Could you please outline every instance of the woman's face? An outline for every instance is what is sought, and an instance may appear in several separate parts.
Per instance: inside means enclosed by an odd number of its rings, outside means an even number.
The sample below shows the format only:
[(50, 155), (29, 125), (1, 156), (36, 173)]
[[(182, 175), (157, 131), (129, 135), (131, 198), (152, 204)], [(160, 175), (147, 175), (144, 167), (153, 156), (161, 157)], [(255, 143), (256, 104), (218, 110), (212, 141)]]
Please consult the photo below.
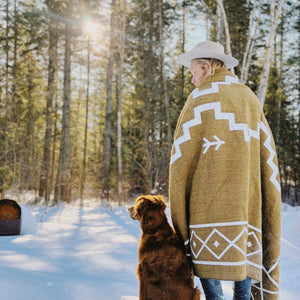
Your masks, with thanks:
[(196, 86), (198, 86), (205, 75), (207, 73), (208, 69), (208, 64), (202, 65), (195, 60), (192, 60), (191, 62), (191, 66), (190, 71), (192, 75), (192, 80), (191, 82)]

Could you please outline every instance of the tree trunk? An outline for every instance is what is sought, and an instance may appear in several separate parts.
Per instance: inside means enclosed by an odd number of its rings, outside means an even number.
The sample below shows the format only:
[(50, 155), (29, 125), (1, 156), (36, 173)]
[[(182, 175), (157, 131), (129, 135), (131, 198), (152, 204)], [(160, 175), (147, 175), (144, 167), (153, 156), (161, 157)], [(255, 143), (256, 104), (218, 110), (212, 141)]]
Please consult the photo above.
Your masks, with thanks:
[(108, 66), (107, 70), (106, 89), (107, 93), (106, 100), (106, 110), (105, 125), (104, 142), (104, 146), (103, 150), (104, 154), (103, 159), (103, 178), (102, 182), (103, 186), (102, 185), (103, 196), (109, 201), (110, 179), (110, 158), (112, 130), (111, 127), (112, 102), (112, 85), (113, 71), (114, 53), (115, 41), (114, 37), (115, 29), (115, 1), (117, 0), (112, 0), (111, 5), (111, 10), (110, 33), (110, 50)]
[[(185, 0), (183, 0), (182, 7), (182, 24), (181, 43), (181, 53), (184, 53), (185, 51), (185, 44), (186, 40), (185, 33)], [(182, 64), (181, 69), (181, 75), (180, 80), (181, 78), (180, 93), (180, 103), (182, 103), (182, 105), (185, 101), (184, 93), (185, 81), (184, 67)]]
[[(8, 111), (9, 117), (9, 127), (8, 131), (12, 131), (15, 130), (16, 125), (17, 119), (15, 113), (16, 115), (16, 109), (15, 105), (16, 101), (16, 89), (17, 61), (17, 54), (18, 32), (18, 22), (17, 9), (16, 0), (14, 0), (14, 27), (13, 25), (14, 31), (14, 40), (13, 57), (12, 78), (12, 85), (11, 96), (9, 100), (9, 113)], [(13, 182), (16, 182), (17, 172), (17, 155), (15, 142), (14, 140), (13, 152), (14, 150), (13, 156), (14, 154), (14, 171), (13, 175), (14, 179)], [(20, 179), (21, 172), (19, 172), (19, 177)], [(20, 165), (20, 169), (21, 171), (21, 167)]]
[(171, 150), (172, 144), (171, 123), (170, 120), (169, 105), (169, 101), (167, 91), (167, 83), (165, 74), (164, 69), (164, 63), (165, 65), (164, 58), (164, 48), (163, 27), (163, 21), (162, 10), (163, 0), (160, 0), (159, 5), (159, 30), (160, 38), (159, 36), (160, 42), (160, 68), (162, 83), (162, 94), (164, 98), (165, 109), (165, 113), (167, 126), (168, 141), (169, 145), (169, 149)]
[(118, 78), (117, 93), (117, 146), (118, 168), (118, 199), (120, 203), (123, 199), (122, 178), (122, 99), (122, 82), (124, 62), (125, 35), (126, 33), (126, 0), (123, 0), (120, 4), (120, 62)]
[(9, 0), (6, 0), (6, 19), (5, 38), (5, 61), (6, 59), (5, 68), (5, 110), (7, 111), (9, 99), (9, 57), (9, 15)]
[[(154, 158), (155, 144), (154, 129), (153, 112), (155, 105), (155, 97), (153, 92), (153, 88), (156, 84), (154, 79), (155, 75), (154, 66), (152, 62), (154, 55), (154, 48), (155, 40), (154, 33), (156, 24), (153, 22), (145, 22), (145, 26), (144, 29), (147, 34), (144, 46), (145, 51), (144, 62), (144, 80), (145, 78), (144, 86), (145, 90), (144, 111), (143, 113), (144, 117), (144, 139), (145, 143), (146, 163), (146, 182), (147, 190), (151, 191), (153, 187), (153, 169), (155, 157)], [(149, 6), (145, 8), (148, 12), (149, 19), (153, 19), (154, 15), (154, 7), (156, 3), (152, 2), (148, 2)]]
[(14, 0), (14, 42), (13, 59), (12, 78), (12, 83), (13, 81), (12, 88), (12, 100), (11, 98), (12, 103), (13, 115), (13, 119), (15, 116), (15, 112), (16, 92), (17, 83), (16, 85), (17, 64), (17, 60), (18, 36), (18, 24), (17, 5), (16, 0)]
[[(32, 164), (33, 160), (34, 146), (34, 142), (32, 138), (34, 137), (34, 128), (33, 113), (35, 109), (34, 104), (33, 95), (33, 91), (34, 87), (32, 74), (34, 74), (34, 69), (32, 68), (33, 62), (30, 64), (29, 62), (28, 69), (27, 82), (26, 87), (27, 101), (24, 127), (25, 131), (23, 146), (24, 147), (22, 153), (20, 153), (20, 167), (19, 172), (21, 180), (20, 179), (20, 183), (19, 190), (35, 189), (35, 184), (33, 187), (33, 182), (35, 182), (31, 176), (35, 173), (31, 172), (33, 167)], [(32, 56), (27, 59), (32, 60)]]
[[(0, 108), (4, 107), (4, 125), (2, 129), (3, 133), (4, 145), (3, 149), (4, 153), (4, 166), (5, 168), (8, 164), (9, 159), (7, 154), (8, 152), (9, 147), (8, 142), (8, 133), (7, 135), (9, 118), (8, 116), (9, 98), (9, 42), (9, 27), (10, 29), (9, 20), (9, 0), (6, 0), (6, 15), (5, 34), (5, 87), (5, 103), (0, 103)], [(1, 180), (1, 198), (3, 198), (5, 194), (6, 182), (6, 171), (4, 170)], [(2, 116), (2, 111), (1, 114)]]
[(271, 63), (272, 54), (274, 47), (274, 43), (276, 32), (280, 18), (281, 17), (284, 0), (280, 0), (279, 4), (275, 12), (275, 0), (271, 0), (271, 24), (269, 37), (267, 49), (262, 73), (260, 79), (257, 95), (263, 107), (265, 100), (265, 99), (268, 83), (269, 74)]
[[(259, 23), (258, 21), (260, 18), (262, 4), (260, 0), (256, 6), (256, 0), (253, 4), (253, 8), (250, 15), (249, 22), (248, 33), (248, 37), (245, 51), (244, 53), (242, 66), (241, 71), (241, 83), (245, 84), (248, 78), (249, 71), (251, 59), (252, 58), (255, 41), (255, 37), (257, 36), (257, 31)], [(254, 17), (257, 12), (258, 16), (256, 18)]]
[[(60, 182), (59, 186), (60, 192), (59, 200), (69, 202), (71, 197), (69, 184), (70, 174), (70, 103), (71, 73), (71, 50), (72, 30), (72, 26), (70, 22), (67, 22), (65, 26), (65, 49), (64, 72), (64, 82), (63, 95), (64, 99), (63, 104), (62, 132), (61, 141), (61, 146), (60, 150), (61, 160), (59, 176)], [(69, 17), (71, 14), (72, 0), (69, 0), (67, 9)]]
[(278, 145), (280, 141), (280, 137), (281, 117), (281, 113), (283, 86), (282, 87), (283, 81), (283, 77), (282, 79), (283, 71), (283, 30), (281, 31), (280, 40), (280, 51), (279, 56), (280, 54), (279, 61), (278, 81), (278, 85), (277, 94), (278, 96), (276, 100), (277, 100), (277, 107), (276, 126), (274, 135), (275, 139), (275, 144), (277, 144)]
[[(229, 28), (227, 20), (226, 14), (223, 3), (223, 0), (217, 0), (218, 7), (220, 8), (223, 21), (225, 31), (226, 41), (227, 54), (231, 56), (232, 56), (231, 47), (231, 42)], [(232, 73), (234, 73), (234, 68), (231, 68)]]
[(90, 77), (90, 39), (88, 35), (87, 48), (88, 46), (87, 61), (87, 77), (86, 98), (85, 119), (84, 140), (83, 160), (82, 163), (82, 174), (80, 190), (80, 196), (82, 202), (83, 200), (83, 194), (85, 185), (86, 177), (86, 167), (87, 147), (88, 126), (89, 102), (89, 97)]
[(224, 29), (222, 19), (222, 15), (220, 5), (217, 5), (217, 13), (216, 36), (216, 41), (222, 44), (223, 43), (222, 38), (222, 34), (224, 31)]
[(41, 197), (45, 196), (45, 200), (47, 203), (50, 199), (51, 188), (50, 183), (51, 155), (52, 128), (53, 119), (52, 121), (53, 105), (53, 100), (55, 96), (55, 92), (57, 65), (56, 66), (57, 56), (57, 44), (58, 40), (57, 29), (55, 24), (56, 22), (51, 18), (49, 37), (49, 50), (48, 81), (47, 91), (46, 98), (46, 127), (43, 156), (42, 167), (40, 176), (39, 195)]
[(56, 202), (59, 201), (60, 196), (60, 192), (59, 188), (60, 184), (60, 168), (61, 170), (60, 163), (61, 159), (60, 158), (60, 153), (59, 156), (57, 166), (57, 170), (56, 179), (54, 179), (55, 175), (55, 170), (54, 165), (55, 167), (56, 153), (56, 148), (58, 132), (58, 103), (57, 94), (55, 95), (54, 122), (54, 131), (53, 142), (52, 155), (51, 166), (52, 166), (50, 174), (50, 185), (51, 187), (54, 191), (54, 199)]

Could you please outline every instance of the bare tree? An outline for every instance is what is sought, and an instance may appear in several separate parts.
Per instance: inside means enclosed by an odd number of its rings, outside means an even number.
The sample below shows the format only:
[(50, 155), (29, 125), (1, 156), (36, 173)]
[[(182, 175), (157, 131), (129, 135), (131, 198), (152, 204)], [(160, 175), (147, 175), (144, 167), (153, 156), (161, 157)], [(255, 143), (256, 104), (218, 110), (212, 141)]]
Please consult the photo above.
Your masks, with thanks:
[(259, 23), (258, 21), (260, 18), (262, 5), (262, 1), (260, 0), (257, 1), (255, 0), (253, 4), (253, 8), (251, 11), (249, 19), (248, 34), (247, 42), (245, 52), (244, 52), (242, 65), (241, 72), (241, 81), (243, 84), (247, 82), (248, 77), (251, 59), (253, 53), (255, 41), (255, 37), (257, 36), (257, 31)]
[(12, 99), (11, 97), (13, 112), (13, 119), (14, 117), (15, 112), (16, 94), (17, 85), (16, 81), (17, 65), (18, 64), (17, 59), (18, 41), (19, 37), (19, 32), (18, 28), (19, 18), (17, 12), (17, 2), (18, 1), (14, 0), (14, 43), (13, 56), (12, 79)]
[(83, 151), (82, 170), (82, 175), (80, 189), (80, 193), (81, 203), (82, 203), (85, 184), (86, 178), (86, 168), (87, 152), (87, 148), (88, 128), (88, 124), (89, 108), (89, 104), (90, 84), (90, 38), (88, 34), (87, 47), (87, 80), (86, 93), (85, 114), (85, 118), (84, 139), (84, 147)]
[[(277, 5), (275, 0), (271, 0), (271, 7), (270, 5), (271, 10), (270, 15), (271, 13), (271, 17), (270, 32), (268, 42), (263, 69), (261, 75), (257, 95), (262, 105), (264, 105), (267, 88), (270, 68), (271, 64), (272, 55), (274, 47), (274, 42), (277, 29), (282, 12), (282, 8), (283, 6), (284, 0), (280, 0), (279, 4)], [(275, 9), (276, 4), (278, 9)]]
[[(217, 0), (218, 7), (220, 8), (221, 14), (223, 21), (225, 33), (226, 41), (226, 46), (228, 55), (232, 56), (231, 45), (231, 40), (230, 35), (229, 28), (227, 20), (226, 13), (224, 7), (223, 0)], [(232, 71), (234, 74), (234, 70), (232, 67)]]
[(107, 93), (106, 98), (106, 105), (105, 128), (104, 138), (103, 155), (103, 183), (102, 190), (105, 197), (109, 200), (110, 178), (109, 179), (110, 173), (111, 141), (112, 133), (111, 125), (112, 103), (112, 87), (113, 71), (114, 53), (115, 41), (114, 37), (115, 29), (115, 4), (116, 0), (112, 0), (111, 5), (111, 9), (110, 32), (110, 46), (109, 59), (107, 71), (106, 84), (106, 89)]
[(50, 15), (49, 36), (49, 48), (48, 52), (49, 56), (48, 73), (48, 81), (46, 97), (46, 128), (44, 144), (44, 148), (42, 165), (41, 170), (39, 190), (39, 196), (45, 196), (45, 200), (48, 202), (50, 198), (51, 189), (50, 182), (51, 156), (52, 127), (53, 119), (53, 100), (55, 96), (56, 92), (56, 81), (57, 63), (56, 65), (57, 57), (57, 50), (58, 36), (56, 24), (55, 20)]
[(163, 29), (162, 10), (163, 0), (160, 0), (159, 5), (159, 20), (160, 48), (160, 65), (161, 71), (160, 69), (162, 81), (162, 90), (164, 99), (165, 107), (165, 111), (167, 126), (168, 138), (169, 146), (170, 150), (172, 146), (172, 141), (171, 126), (169, 108), (169, 101), (167, 91), (167, 84), (164, 67), (164, 60), (165, 62), (164, 53), (164, 44)]
[(122, 103), (123, 99), (122, 98), (122, 81), (124, 65), (124, 50), (125, 46), (126, 28), (126, 0), (119, 1), (120, 11), (120, 27), (119, 25), (120, 31), (120, 59), (118, 79), (117, 90), (117, 145), (118, 167), (118, 196), (119, 202), (123, 199), (122, 176)]
[[(278, 84), (278, 91), (281, 92), (283, 87), (283, 40), (283, 31), (281, 31), (280, 38), (280, 43), (279, 58), (279, 62), (278, 79), (279, 77)], [(276, 126), (274, 132), (275, 143), (278, 144), (280, 143), (280, 135), (281, 119), (281, 115), (282, 99), (279, 94), (279, 96), (277, 99), (277, 109)], [(277, 60), (275, 56), (275, 63), (276, 61)], [(275, 49), (275, 53), (276, 55), (276, 51)]]
[(7, 110), (8, 101), (9, 97), (9, 91), (8, 93), (9, 87), (9, 26), (10, 28), (9, 23), (10, 18), (9, 15), (9, 0), (6, 0), (6, 17), (5, 36), (5, 61), (6, 59), (5, 68), (5, 99), (6, 97), (5, 104), (5, 109)]
[[(185, 52), (186, 34), (186, 30), (185, 26), (186, 18), (185, 4), (185, 0), (183, 0), (182, 5), (182, 21), (181, 26), (182, 24), (181, 41), (181, 53), (183, 53)], [(180, 78), (181, 82), (180, 89), (180, 102), (183, 103), (184, 101), (184, 94), (185, 80), (185, 76), (184, 67), (182, 64), (181, 69)]]
[[(5, 86), (5, 102), (3, 106), (4, 108), (5, 114), (5, 118), (4, 125), (2, 129), (4, 138), (4, 165), (7, 166), (8, 162), (8, 157), (7, 152), (9, 147), (8, 142), (7, 129), (8, 131), (8, 122), (9, 118), (8, 118), (9, 96), (9, 52), (10, 54), (9, 47), (9, 30), (10, 26), (9, 21), (10, 20), (9, 13), (9, 0), (6, 0), (6, 5), (5, 9), (6, 15), (5, 20), (6, 18), (5, 33)], [(4, 172), (3, 175), (1, 179), (1, 196), (4, 197), (5, 193), (5, 187), (6, 175)], [(1, 114), (2, 116), (2, 111)]]
[(216, 41), (220, 43), (222, 43), (222, 34), (224, 31), (222, 16), (220, 5), (217, 5), (217, 17), (216, 28), (217, 26), (216, 33)]
[[(64, 70), (63, 107), (62, 132), (61, 138), (60, 157), (60, 161), (58, 170), (57, 181), (58, 190), (59, 194), (57, 200), (64, 201), (70, 201), (71, 196), (70, 191), (69, 181), (70, 177), (70, 120), (71, 82), (71, 53), (72, 31), (72, 23), (67, 21), (65, 25), (65, 47)], [(69, 0), (66, 11), (67, 11), (68, 16), (72, 16), (72, 0)]]

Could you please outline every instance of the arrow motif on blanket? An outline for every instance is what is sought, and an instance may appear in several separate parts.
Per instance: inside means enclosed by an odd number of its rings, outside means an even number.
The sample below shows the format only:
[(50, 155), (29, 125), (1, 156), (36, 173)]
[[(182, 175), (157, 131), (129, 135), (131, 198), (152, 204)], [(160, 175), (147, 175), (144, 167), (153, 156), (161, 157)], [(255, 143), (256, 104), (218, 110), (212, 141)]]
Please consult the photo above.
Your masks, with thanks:
[(221, 140), (215, 135), (213, 136), (216, 141), (211, 142), (207, 139), (205, 137), (203, 138), (205, 142), (205, 145), (204, 143), (203, 148), (205, 148), (204, 152), (202, 153), (205, 154), (206, 154), (207, 150), (212, 146), (216, 146), (215, 149), (216, 152), (220, 147), (223, 144), (225, 144), (225, 142)]

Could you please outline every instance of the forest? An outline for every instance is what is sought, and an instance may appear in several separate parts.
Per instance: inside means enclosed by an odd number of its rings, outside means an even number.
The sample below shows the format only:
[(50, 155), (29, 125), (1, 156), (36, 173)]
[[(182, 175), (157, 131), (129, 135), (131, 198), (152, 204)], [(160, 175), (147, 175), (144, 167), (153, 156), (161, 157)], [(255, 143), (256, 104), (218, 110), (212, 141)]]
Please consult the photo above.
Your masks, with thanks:
[(144, 193), (168, 194), (168, 181), (170, 154), (177, 119), (188, 96), (193, 89), (189, 70), (176, 63), (177, 55), (192, 48), (197, 43), (204, 40), (217, 41), (224, 45), (225, 51), (238, 59), (240, 64), (234, 70), (241, 82), (249, 86), (259, 98), (274, 136), (278, 155), (283, 201), (293, 205), (300, 205), (300, 129), (299, 64), (300, 6), (296, 0), (91, 0), (2, 0), (0, 11), (0, 188), (3, 199), (8, 191), (18, 193), (30, 190), (35, 192), (36, 198), (65, 202), (92, 197), (125, 203), (133, 195)]

